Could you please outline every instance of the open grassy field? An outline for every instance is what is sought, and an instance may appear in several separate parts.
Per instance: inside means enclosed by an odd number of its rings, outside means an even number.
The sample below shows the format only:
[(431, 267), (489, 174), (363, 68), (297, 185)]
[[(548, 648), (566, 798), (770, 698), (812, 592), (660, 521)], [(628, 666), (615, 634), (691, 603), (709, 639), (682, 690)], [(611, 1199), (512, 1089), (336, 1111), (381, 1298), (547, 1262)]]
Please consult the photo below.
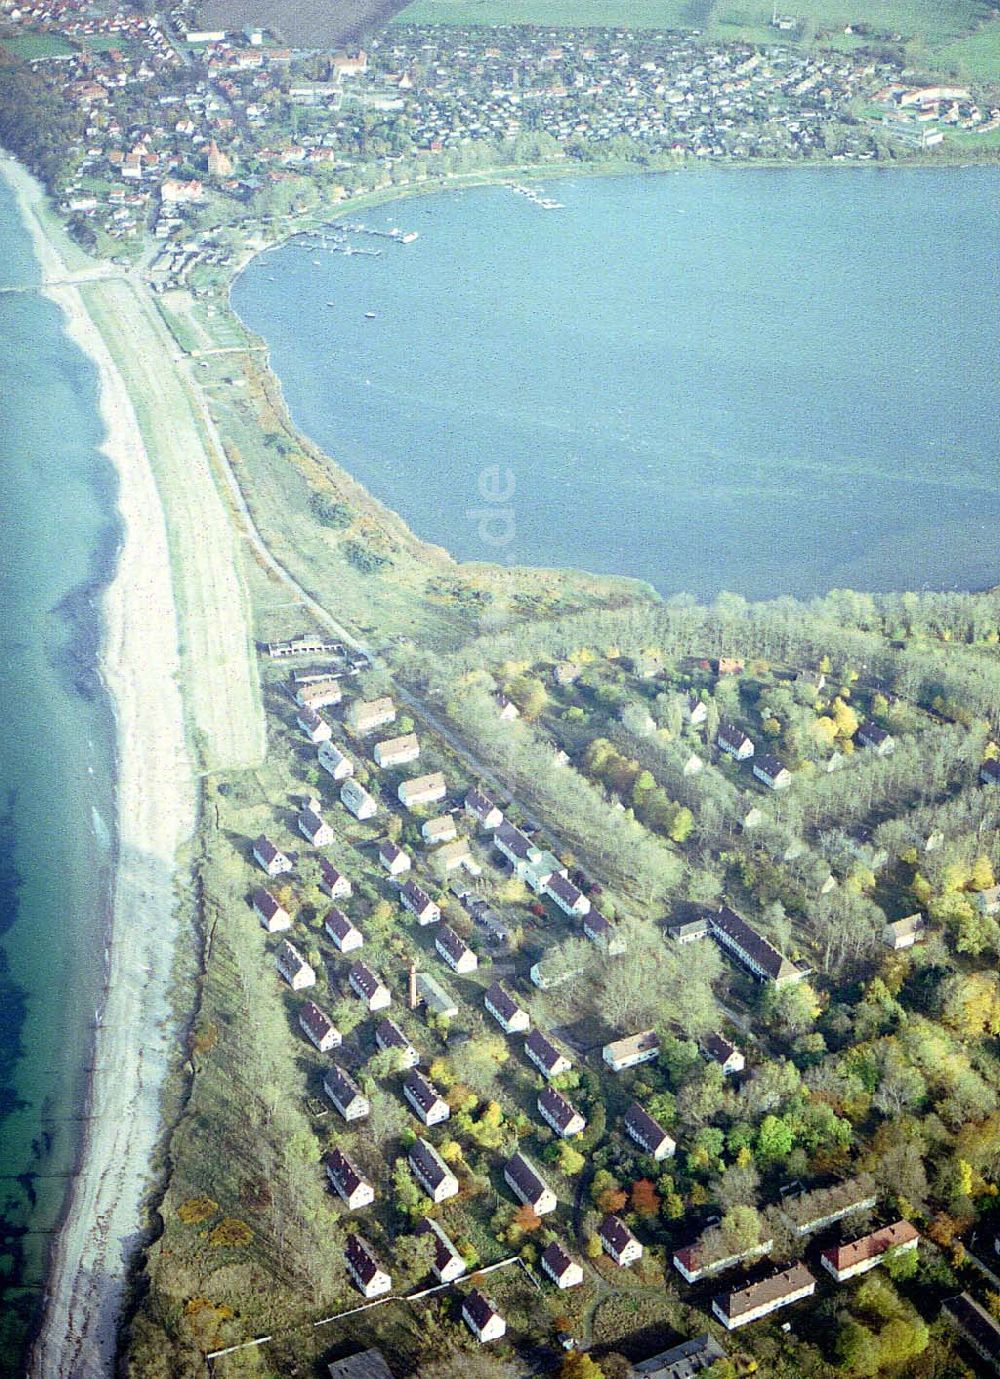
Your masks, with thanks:
[(173, 353), (169, 336), (143, 292), (123, 279), (89, 283), (82, 289), (86, 304), (101, 332), (129, 389), (166, 513), (180, 625), (190, 726), (203, 767), (210, 769), (254, 764), (264, 751), (263, 716), (256, 676), (246, 668), (252, 653), (249, 613), (236, 534), (213, 478), (208, 440), (192, 393), (180, 370), (166, 366), (165, 357)]
[(30, 33), (0, 40), (0, 47), (13, 56), (24, 61), (31, 61), (40, 59), (67, 56), (74, 51), (73, 46), (64, 38), (55, 34)]
[(712, 41), (825, 45), (845, 49), (876, 41), (905, 45), (914, 64), (967, 79), (1000, 80), (1000, 20), (993, 9), (977, 0), (950, 0), (945, 5), (922, 0), (800, 0), (778, 6), (779, 12), (798, 21), (796, 30), (778, 33), (771, 25), (773, 12), (770, 0), (416, 0), (397, 16), (395, 23), (434, 25), (492, 25), (525, 24), (559, 27), (609, 27), (627, 29), (695, 29)]

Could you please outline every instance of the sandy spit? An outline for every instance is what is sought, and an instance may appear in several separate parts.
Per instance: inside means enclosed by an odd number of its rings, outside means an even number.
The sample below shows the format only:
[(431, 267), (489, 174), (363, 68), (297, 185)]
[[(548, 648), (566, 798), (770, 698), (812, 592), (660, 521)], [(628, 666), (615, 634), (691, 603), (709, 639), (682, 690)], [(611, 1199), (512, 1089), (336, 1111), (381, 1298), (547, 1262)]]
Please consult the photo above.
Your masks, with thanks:
[(195, 826), (196, 795), (187, 747), (179, 676), (178, 629), (164, 516), (137, 419), (123, 382), (41, 214), (42, 192), (18, 165), (0, 159), (0, 171), (15, 189), (23, 219), (32, 232), (47, 294), (63, 311), (68, 336), (89, 356), (98, 371), (101, 413), (106, 433), (103, 450), (117, 471), (124, 536), (117, 571), (104, 599), (103, 674), (113, 701), (117, 725), (117, 814), (118, 846), (106, 995), (97, 1031), (87, 1131), (65, 1218), (53, 1252), (42, 1327), (31, 1355), (32, 1379), (107, 1379), (112, 1373), (127, 1268), (141, 1240), (143, 1198), (150, 1186), (150, 1163), (160, 1130), (160, 1095), (174, 1042), (168, 999), (178, 925), (175, 886), (175, 857)]

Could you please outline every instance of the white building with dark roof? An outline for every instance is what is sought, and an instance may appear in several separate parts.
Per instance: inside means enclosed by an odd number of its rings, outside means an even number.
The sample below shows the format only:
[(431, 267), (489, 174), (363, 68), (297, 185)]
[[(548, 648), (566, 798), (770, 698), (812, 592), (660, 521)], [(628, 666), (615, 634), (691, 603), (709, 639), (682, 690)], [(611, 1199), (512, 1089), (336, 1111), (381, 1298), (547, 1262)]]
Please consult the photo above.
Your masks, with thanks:
[(353, 887), (349, 879), (344, 875), (325, 857), (320, 857), (319, 861), (320, 879), (320, 889), (333, 900), (347, 899), (351, 896)]
[(645, 1153), (650, 1155), (658, 1162), (673, 1156), (676, 1150), (676, 1143), (663, 1127), (637, 1102), (632, 1102), (622, 1121), (623, 1127), (628, 1135)]
[(441, 911), (439, 906), (416, 881), (411, 878), (404, 883), (400, 890), (400, 902), (405, 909), (413, 914), (422, 927), (438, 923), (441, 917)]
[(528, 1012), (519, 1007), (511, 995), (500, 982), (494, 982), (484, 993), (484, 1006), (507, 1034), (520, 1033), (528, 1030), (530, 1026), (530, 1018)]
[(456, 1176), (448, 1167), (435, 1147), (426, 1140), (418, 1138), (411, 1147), (408, 1156), (410, 1167), (419, 1185), (435, 1204), (439, 1203), (457, 1195), (459, 1191), (459, 1184)]
[(781, 954), (769, 941), (729, 907), (723, 905), (718, 912), (709, 917), (713, 936), (720, 945), (729, 952), (759, 981), (771, 981), (779, 986), (802, 980), (806, 973)]
[(542, 1270), (560, 1290), (565, 1290), (582, 1284), (584, 1276), (582, 1266), (573, 1259), (558, 1241), (552, 1241), (545, 1249), (540, 1257), (540, 1263)]
[(537, 1102), (539, 1113), (550, 1127), (560, 1138), (569, 1139), (583, 1132), (586, 1127), (586, 1120), (561, 1093), (551, 1086), (545, 1086), (538, 1095)]
[(506, 1322), (490, 1300), (479, 1289), (474, 1289), (463, 1301), (461, 1312), (462, 1320), (480, 1343), (485, 1343), (498, 1339), (506, 1333)]
[(409, 1069), (419, 1065), (420, 1057), (419, 1053), (396, 1022), (389, 1017), (385, 1017), (377, 1024), (375, 1032), (375, 1041), (380, 1052), (391, 1049), (398, 1051), (402, 1056), (402, 1067)]
[(465, 1261), (449, 1237), (438, 1222), (429, 1217), (423, 1219), (416, 1229), (417, 1235), (430, 1234), (434, 1237), (434, 1256), (431, 1267), (435, 1277), (442, 1283), (452, 1282), (461, 1277), (468, 1271)]
[(415, 1113), (425, 1126), (429, 1126), (445, 1121), (450, 1117), (450, 1108), (434, 1087), (432, 1083), (414, 1068), (408, 1074), (403, 1085), (404, 1096)]
[(398, 876), (410, 871), (412, 867), (412, 860), (407, 853), (391, 840), (385, 840), (379, 845), (378, 858), (381, 865), (391, 876)]
[(345, 953), (357, 950), (363, 946), (363, 936), (346, 914), (336, 906), (331, 906), (324, 919), (324, 930), (340, 952)]
[(282, 940), (275, 952), (275, 963), (278, 971), (292, 989), (297, 991), (316, 985), (316, 972), (288, 940)]
[(467, 793), (464, 803), (465, 812), (473, 818), (484, 831), (492, 831), (505, 821), (503, 813), (486, 794), (474, 788)]
[(269, 877), (274, 877), (292, 871), (293, 864), (289, 857), (282, 851), (265, 835), (261, 834), (254, 842), (252, 846), (253, 857)]
[(392, 1284), (391, 1275), (383, 1269), (371, 1245), (359, 1235), (350, 1234), (347, 1239), (347, 1245), (344, 1256), (348, 1272), (356, 1286), (365, 1298), (371, 1299), (391, 1292)]
[(293, 925), (291, 916), (282, 904), (267, 890), (263, 888), (254, 889), (252, 900), (253, 908), (265, 930), (270, 933), (281, 932), (289, 929)]
[(389, 1007), (391, 1003), (391, 994), (388, 988), (366, 964), (357, 960), (349, 970), (348, 981), (351, 989), (364, 1003), (369, 1011), (374, 1012)]
[(643, 1247), (637, 1238), (619, 1217), (609, 1213), (602, 1222), (598, 1232), (598, 1237), (605, 1253), (620, 1267), (627, 1267), (642, 1257)]
[(329, 1182), (350, 1210), (357, 1210), (374, 1202), (375, 1194), (372, 1184), (366, 1180), (348, 1156), (340, 1148), (336, 1147), (325, 1156), (324, 1165)]
[(476, 970), (478, 966), (477, 955), (449, 925), (441, 924), (435, 935), (435, 949), (448, 966), (456, 973), (466, 974)]
[(315, 800), (310, 800), (298, 815), (297, 823), (300, 833), (315, 847), (329, 846), (334, 840), (335, 836), (331, 827), (323, 818), (319, 810), (319, 802)]
[(363, 1094), (353, 1078), (343, 1069), (333, 1064), (326, 1072), (323, 1085), (325, 1093), (342, 1117), (349, 1122), (362, 1119), (370, 1113), (370, 1102)]
[(299, 1014), (300, 1027), (317, 1049), (324, 1053), (340, 1046), (342, 1037), (330, 1017), (311, 1001), (307, 1001), (301, 1008)]
[(558, 872), (550, 877), (543, 887), (543, 893), (549, 897), (563, 913), (571, 917), (580, 918), (589, 914), (591, 907), (589, 899), (565, 876)]
[(538, 1029), (533, 1029), (526, 1040), (524, 1048), (525, 1054), (548, 1081), (570, 1070), (572, 1066), (570, 1059), (558, 1049), (552, 1041)]
[(556, 1195), (549, 1187), (533, 1165), (524, 1154), (519, 1152), (509, 1160), (504, 1169), (504, 1180), (521, 1203), (528, 1205), (539, 1216), (550, 1213), (556, 1209), (558, 1202)]

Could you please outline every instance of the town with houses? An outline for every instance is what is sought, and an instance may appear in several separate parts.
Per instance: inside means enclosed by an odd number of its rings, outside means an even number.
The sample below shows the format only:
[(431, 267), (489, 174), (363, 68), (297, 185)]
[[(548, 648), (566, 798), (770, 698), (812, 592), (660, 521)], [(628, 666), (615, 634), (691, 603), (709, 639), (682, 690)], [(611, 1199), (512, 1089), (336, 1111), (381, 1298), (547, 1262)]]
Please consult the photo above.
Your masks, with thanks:
[(62, 170), (56, 192), (70, 224), (86, 246), (141, 267), (157, 290), (183, 283), (203, 292), (222, 284), (248, 238), (293, 232), (292, 211), (308, 213), (313, 224), (362, 193), (436, 183), (442, 176), (527, 164), (556, 169), (606, 162), (643, 167), (706, 161), (891, 160), (934, 151), (954, 134), (987, 142), (1000, 127), (1000, 107), (985, 89), (911, 81), (874, 34), (870, 45), (846, 53), (817, 53), (789, 46), (776, 26), (774, 46), (713, 45), (692, 34), (527, 28), (449, 30), (447, 43), (433, 30), (398, 24), (354, 52), (323, 53), (290, 48), (259, 28), (236, 32), (198, 30), (186, 9), (153, 16), (131, 9), (98, 10), (84, 0), (1, 0), (0, 45), (29, 65), (33, 79), (78, 114), (78, 133), (61, 153)]
[[(450, 1324), (476, 1348), (527, 1344), (540, 1299), (551, 1296), (558, 1321), (539, 1371), (665, 1379), (753, 1373), (758, 1362), (743, 1330), (784, 1311), (806, 1332), (837, 1312), (839, 1292), (882, 1265), (893, 1281), (868, 1287), (861, 1315), (897, 1321), (899, 1348), (925, 1349), (929, 1316), (910, 1286), (918, 1278), (944, 1295), (939, 1317), (968, 1350), (1000, 1365), (1000, 1339), (990, 1265), (954, 1246), (940, 1221), (867, 1158), (853, 1159), (850, 1096), (819, 1079), (823, 1038), (808, 1031), (823, 1002), (811, 984), (816, 946), (786, 927), (783, 945), (723, 896), (706, 905), (664, 900), (657, 924), (640, 926), (572, 856), (554, 818), (544, 827), (522, 803), (501, 792), (381, 685), (367, 658), (328, 638), (306, 634), (262, 645), (274, 753), (307, 788), (276, 807), (262, 831), (233, 841), (245, 887), (245, 926), (258, 925), (293, 1034), (308, 1054), (308, 1111), (323, 1152), (315, 1170), (340, 1208), (344, 1303), (323, 1323), (443, 1299)], [(856, 770), (893, 771), (915, 740), (925, 743), (948, 721), (869, 685), (836, 686), (827, 668), (789, 668), (750, 713), (746, 697), (760, 671), (735, 656), (693, 661), (679, 683), (654, 655), (625, 678), (659, 691), (690, 782), (720, 776), (756, 802), (741, 814), (744, 833), (768, 829), (769, 812), (793, 799), (802, 765), (771, 752), (782, 695), (833, 724), (824, 773), (840, 783)], [(708, 1006), (686, 1023), (663, 1009), (651, 1027), (587, 1015), (592, 973), (616, 964), (642, 984), (654, 949), (651, 943), (701, 982), (696, 963), (712, 952)], [(544, 726), (573, 722), (601, 670), (584, 658), (532, 667), (489, 698), (498, 729), (515, 732), (523, 714)], [(942, 942), (941, 925), (913, 912), (885, 922), (873, 940), (882, 974), (869, 990), (899, 990), (912, 955), (926, 960)], [(621, 1294), (657, 1320), (670, 1345), (638, 1347), (625, 1320), (592, 1360), (594, 1310)], [(392, 1329), (386, 1339), (328, 1363), (331, 1376), (396, 1375)], [(968, 786), (982, 811), (995, 811), (1000, 753), (988, 746)], [(848, 842), (858, 874), (881, 867), (878, 838), (864, 826)], [(969, 896), (982, 916), (1000, 912), (1000, 890), (984, 865)], [(596, 740), (583, 749), (567, 735), (558, 749), (568, 768), (594, 769)], [(689, 1334), (664, 1333), (662, 1299), (677, 1300)], [(843, 861), (812, 876), (815, 899), (830, 895)], [(932, 852), (944, 837), (922, 834), (916, 817), (911, 837)], [(972, 1286), (953, 1286), (960, 1261)], [(724, 1105), (727, 1134), (712, 1124)], [(539, 715), (540, 683), (550, 698)]]

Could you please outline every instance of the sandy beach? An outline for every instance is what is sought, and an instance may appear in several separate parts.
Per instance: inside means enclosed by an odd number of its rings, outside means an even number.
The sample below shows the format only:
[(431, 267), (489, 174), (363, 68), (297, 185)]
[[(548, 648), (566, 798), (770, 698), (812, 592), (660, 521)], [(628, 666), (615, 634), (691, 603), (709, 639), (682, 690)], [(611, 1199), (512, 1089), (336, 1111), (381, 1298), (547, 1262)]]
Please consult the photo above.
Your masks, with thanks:
[(31, 1373), (39, 1379), (89, 1379), (112, 1374), (121, 1301), (129, 1262), (141, 1238), (143, 1199), (150, 1185), (150, 1164), (160, 1130), (160, 1094), (174, 1041), (168, 1000), (177, 934), (175, 858), (195, 825), (195, 789), (187, 748), (179, 674), (178, 629), (166, 525), (154, 477), (136, 416), (121, 376), (72, 279), (107, 275), (106, 268), (68, 267), (44, 210), (40, 191), (22, 169), (5, 159), (0, 168), (16, 191), (21, 213), (33, 236), (47, 295), (61, 307), (69, 336), (93, 361), (99, 376), (101, 413), (106, 432), (103, 450), (116, 468), (124, 536), (117, 572), (102, 604), (105, 624), (102, 671), (114, 704), (117, 726), (117, 864), (105, 1000), (97, 1031), (88, 1128), (63, 1224), (54, 1249), (42, 1328), (32, 1354)]

